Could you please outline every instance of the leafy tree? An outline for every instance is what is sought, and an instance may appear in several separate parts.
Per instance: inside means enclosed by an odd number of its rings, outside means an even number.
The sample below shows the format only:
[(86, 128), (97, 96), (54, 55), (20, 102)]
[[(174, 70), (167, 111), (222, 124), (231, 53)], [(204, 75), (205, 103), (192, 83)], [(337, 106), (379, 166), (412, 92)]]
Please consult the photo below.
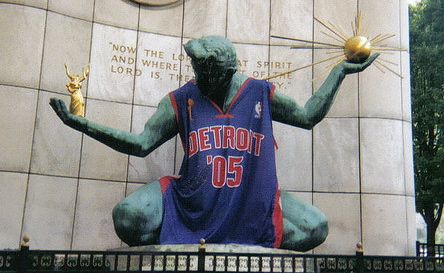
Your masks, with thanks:
[(415, 163), (414, 168), (416, 192), (416, 208), (425, 220), (427, 227), (427, 244), (435, 244), (435, 234), (441, 218), (444, 200), (444, 69), (444, 0), (422, 0), (419, 4), (410, 7), (410, 44), (412, 97), (413, 129), (414, 159)]

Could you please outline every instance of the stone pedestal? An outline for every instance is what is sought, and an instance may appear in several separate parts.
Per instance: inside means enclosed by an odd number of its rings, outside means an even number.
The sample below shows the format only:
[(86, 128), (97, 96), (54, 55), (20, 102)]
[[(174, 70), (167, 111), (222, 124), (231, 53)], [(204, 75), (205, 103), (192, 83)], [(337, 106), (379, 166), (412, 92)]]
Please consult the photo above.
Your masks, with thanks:
[[(294, 251), (279, 249), (269, 248), (258, 246), (254, 246), (234, 244), (205, 244), (205, 251), (208, 253), (232, 253), (237, 254), (248, 253), (252, 253), (259, 254), (257, 253), (272, 254), (302, 254), (299, 252)], [(180, 245), (152, 245), (132, 247), (123, 247), (110, 250), (115, 251), (123, 251), (128, 252), (132, 251), (139, 252), (195, 252), (197, 253), (199, 250), (200, 244), (184, 244)]]

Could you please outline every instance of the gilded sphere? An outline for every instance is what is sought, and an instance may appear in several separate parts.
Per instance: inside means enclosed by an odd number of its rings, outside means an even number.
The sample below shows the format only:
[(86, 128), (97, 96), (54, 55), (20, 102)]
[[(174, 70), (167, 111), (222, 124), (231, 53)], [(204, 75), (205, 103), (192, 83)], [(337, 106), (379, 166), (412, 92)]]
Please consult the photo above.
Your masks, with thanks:
[(347, 61), (354, 63), (363, 63), (371, 54), (371, 44), (367, 37), (359, 36), (355, 36), (353, 37), (348, 39), (345, 44), (344, 51)]

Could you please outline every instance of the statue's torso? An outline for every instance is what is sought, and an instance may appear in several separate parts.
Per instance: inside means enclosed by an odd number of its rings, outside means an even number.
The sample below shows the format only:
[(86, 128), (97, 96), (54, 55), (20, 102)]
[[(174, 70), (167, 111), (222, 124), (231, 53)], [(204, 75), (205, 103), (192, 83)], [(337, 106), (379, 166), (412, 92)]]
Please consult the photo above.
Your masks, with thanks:
[(281, 239), (282, 218), (278, 202), (274, 150), (274, 144), (270, 108), (270, 99), (273, 91), (271, 85), (267, 82), (250, 79), (245, 81), (224, 111), (213, 102), (201, 94), (196, 86), (191, 82), (171, 94), (171, 100), (175, 110), (181, 138), (186, 151), (180, 172), (181, 178), (171, 184), (165, 192), (165, 213), (161, 236), (161, 243), (195, 243), (202, 238), (211, 243), (233, 243), (254, 244), (271, 247), (276, 245)]

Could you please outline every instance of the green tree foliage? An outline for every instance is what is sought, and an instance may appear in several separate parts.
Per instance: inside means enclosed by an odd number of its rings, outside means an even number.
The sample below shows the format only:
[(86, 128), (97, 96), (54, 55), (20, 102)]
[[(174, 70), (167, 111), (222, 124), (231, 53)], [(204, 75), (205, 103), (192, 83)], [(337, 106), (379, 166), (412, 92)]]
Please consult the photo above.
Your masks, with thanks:
[(442, 212), (444, 199), (444, 117), (444, 0), (423, 0), (418, 5), (410, 7), (410, 40), (412, 95), (414, 156), (415, 164), (414, 168), (416, 192), (416, 209), (423, 217), (427, 226), (427, 243), (434, 244), (436, 230), (439, 224)]

